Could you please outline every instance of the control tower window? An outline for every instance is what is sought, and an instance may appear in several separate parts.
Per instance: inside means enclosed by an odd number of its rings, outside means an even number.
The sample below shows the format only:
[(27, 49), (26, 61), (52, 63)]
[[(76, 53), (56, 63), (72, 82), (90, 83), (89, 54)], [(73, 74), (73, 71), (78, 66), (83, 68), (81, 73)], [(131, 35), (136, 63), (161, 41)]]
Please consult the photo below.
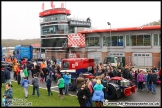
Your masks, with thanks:
[(67, 18), (65, 14), (59, 14), (57, 15), (52, 15), (43, 17), (43, 21), (45, 22), (54, 21), (67, 20)]
[(45, 26), (41, 27), (41, 35), (55, 34), (68, 34), (68, 25), (53, 25), (51, 26)]
[(41, 46), (44, 47), (63, 47), (62, 44), (65, 43), (66, 39), (67, 38), (55, 38), (51, 39), (42, 39), (41, 42)]

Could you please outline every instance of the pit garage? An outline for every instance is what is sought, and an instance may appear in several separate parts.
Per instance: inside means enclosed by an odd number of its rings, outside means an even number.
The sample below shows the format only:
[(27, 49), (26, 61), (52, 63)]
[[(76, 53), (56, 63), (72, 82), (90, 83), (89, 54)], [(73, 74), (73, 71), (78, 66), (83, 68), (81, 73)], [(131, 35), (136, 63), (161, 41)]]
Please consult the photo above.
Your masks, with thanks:
[(132, 64), (135, 66), (152, 66), (152, 53), (132, 53)]
[(102, 56), (101, 52), (88, 52), (88, 58), (91, 58), (95, 60), (95, 64), (96, 63), (99, 64), (97, 63), (102, 63)]

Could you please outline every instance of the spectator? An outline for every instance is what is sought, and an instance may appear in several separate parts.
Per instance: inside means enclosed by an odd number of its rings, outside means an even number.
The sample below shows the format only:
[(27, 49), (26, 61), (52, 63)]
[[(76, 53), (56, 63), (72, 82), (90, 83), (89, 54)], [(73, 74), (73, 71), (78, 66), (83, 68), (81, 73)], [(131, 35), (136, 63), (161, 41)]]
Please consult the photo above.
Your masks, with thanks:
[(20, 71), (20, 66), (17, 66), (16, 71), (17, 81), (19, 86), (21, 80)]
[(80, 74), (78, 78), (76, 79), (77, 89), (79, 89), (81, 87), (81, 83), (84, 82), (84, 79), (81, 74)]
[(135, 83), (136, 87), (138, 87), (138, 83), (137, 78), (138, 74), (138, 70), (136, 70), (135, 73)]
[(41, 67), (39, 63), (37, 63), (36, 68), (37, 76), (38, 78), (41, 68)]
[(85, 83), (83, 81), (80, 85), (80, 87), (78, 89), (77, 95), (80, 106), (81, 107), (86, 107), (86, 96)]
[(97, 84), (93, 87), (94, 92), (92, 97), (92, 101), (95, 101), (96, 107), (102, 107), (104, 100), (104, 95), (103, 90), (104, 86), (101, 84), (101, 80), (97, 80)]
[(3, 83), (5, 84), (6, 83), (5, 72), (3, 65), (1, 68), (1, 88)]
[(123, 71), (123, 78), (124, 78), (128, 80), (130, 80), (131, 79), (130, 72), (127, 65), (126, 67), (125, 65), (125, 69)]
[(28, 88), (29, 82), (25, 76), (23, 82), (22, 80), (22, 85), (20, 86), (24, 87), (24, 89), (25, 97), (28, 98)]
[(34, 74), (34, 78), (32, 79), (33, 91), (32, 95), (35, 95), (35, 89), (37, 92), (37, 96), (40, 97), (39, 88), (39, 80), (36, 76), (36, 74)]
[(21, 85), (23, 81), (25, 76), (23, 70), (20, 70), (21, 81), (20, 81), (21, 83)]
[(48, 92), (48, 96), (53, 95), (53, 93), (51, 91), (51, 87), (52, 81), (50, 77), (48, 76), (46, 83), (47, 90)]
[(156, 87), (157, 75), (155, 71), (153, 71), (152, 78), (151, 77), (152, 87), (152, 91), (153, 89), (152, 93), (155, 94), (156, 94)]
[(32, 75), (37, 74), (36, 68), (33, 66), (31, 68), (32, 79), (33, 78), (35, 77)]
[(71, 80), (71, 75), (68, 75), (70, 74), (65, 71), (65, 74), (63, 76), (65, 84), (65, 95), (68, 95), (69, 84), (69, 80)]
[(147, 72), (144, 72), (144, 86), (146, 91), (148, 91), (148, 90), (147, 86), (148, 88), (147, 84), (148, 80), (147, 82), (148, 78), (147, 80), (148, 76)]
[(118, 70), (116, 74), (116, 76), (121, 77), (122, 77), (121, 68), (118, 68)]
[(161, 80), (161, 69), (160, 67), (158, 74), (160, 78), (160, 82)]
[(93, 90), (91, 83), (92, 82), (88, 79), (85, 86), (86, 96), (86, 107), (93, 107), (92, 98), (92, 91), (93, 93), (92, 88)]
[(43, 71), (45, 81), (46, 83), (47, 75), (49, 75), (49, 72), (47, 68), (44, 68), (42, 69)]
[(61, 99), (65, 98), (64, 97), (63, 92), (64, 84), (64, 80), (60, 74), (60, 76), (57, 84), (59, 89), (59, 93), (58, 96), (62, 95), (60, 96), (62, 96)]
[(143, 71), (141, 70), (142, 71), (138, 74), (137, 78), (138, 84), (138, 90), (137, 93), (139, 90), (143, 91), (143, 87), (144, 79)]
[(151, 83), (152, 75), (151, 70), (148, 71), (147, 82), (148, 86), (147, 89), (148, 87), (148, 92), (151, 92), (152, 90), (152, 81)]
[(10, 75), (10, 71), (8, 69), (4, 68), (5, 74), (5, 78), (7, 83), (11, 83), (10, 84), (12, 88), (12, 83), (10, 79), (11, 78)]
[(24, 75), (27, 79), (28, 81), (28, 74), (27, 67), (25, 67), (24, 71)]
[(5, 99), (5, 103), (6, 107), (11, 107), (12, 103), (11, 105), (13, 96), (12, 88), (9, 86), (11, 86), (10, 83), (6, 83), (6, 89), (3, 95), (3, 96)]
[(44, 82), (44, 74), (42, 70), (40, 72), (40, 78), (41, 76), (40, 82)]
[(157, 69), (154, 65), (152, 68), (152, 71), (156, 71)]

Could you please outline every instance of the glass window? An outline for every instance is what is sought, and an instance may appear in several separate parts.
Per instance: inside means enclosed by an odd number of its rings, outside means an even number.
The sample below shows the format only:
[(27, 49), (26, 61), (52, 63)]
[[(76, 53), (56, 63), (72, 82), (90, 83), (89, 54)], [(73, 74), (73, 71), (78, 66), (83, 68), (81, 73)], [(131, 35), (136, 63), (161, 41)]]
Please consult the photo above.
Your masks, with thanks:
[(110, 37), (103, 36), (103, 46), (109, 46)]
[(86, 37), (85, 40), (86, 38), (86, 46), (90, 46), (88, 45), (89, 43), (89, 38)]
[(65, 43), (66, 39), (67, 38), (56, 38), (52, 39), (42, 39), (41, 42), (41, 46), (44, 47), (62, 47), (62, 44)]
[(161, 46), (161, 34), (159, 34), (159, 46)]
[(94, 37), (89, 37), (89, 42), (88, 46), (94, 46)]
[(50, 26), (45, 26), (41, 27), (41, 35), (55, 34), (68, 34), (68, 25), (52, 25)]
[(100, 38), (98, 37), (94, 37), (94, 46), (100, 46)]
[(142, 56), (145, 56), (145, 54), (142, 54)]
[(131, 38), (132, 46), (136, 46), (136, 35), (132, 35)]
[(158, 34), (154, 34), (154, 46), (158, 46)]
[(118, 46), (123, 46), (123, 36), (118, 36)]
[(144, 41), (144, 46), (151, 46), (151, 36), (149, 35), (144, 35), (143, 39)]
[(110, 41), (110, 44), (112, 44), (112, 46), (117, 46), (118, 44), (117, 45), (118, 41), (117, 43), (118, 39), (118, 37), (116, 36), (112, 36), (112, 41)]
[(143, 46), (143, 35), (137, 35), (137, 45), (135, 46)]
[(69, 33), (75, 33), (75, 27), (71, 26), (69, 26)]
[(137, 56), (137, 54), (134, 54), (134, 56)]
[(86, 45), (89, 46), (100, 46), (100, 37), (87, 37), (86, 40)]
[(138, 54), (138, 56), (141, 56), (141, 54)]
[(67, 18), (68, 17), (64, 14), (61, 14), (57, 15), (52, 15), (43, 17), (43, 20), (44, 22), (53, 21), (66, 20)]
[(130, 46), (131, 45), (130, 42), (130, 36), (128, 35), (126, 35), (126, 46)]

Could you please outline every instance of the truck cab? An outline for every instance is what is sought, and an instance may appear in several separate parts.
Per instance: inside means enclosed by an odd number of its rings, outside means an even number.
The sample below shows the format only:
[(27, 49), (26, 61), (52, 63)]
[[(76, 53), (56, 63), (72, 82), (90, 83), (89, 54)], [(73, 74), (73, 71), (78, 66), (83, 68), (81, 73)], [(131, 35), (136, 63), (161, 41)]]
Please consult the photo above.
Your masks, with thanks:
[(76, 89), (76, 84), (75, 84), (76, 82), (76, 78), (80, 75), (78, 74), (87, 73), (85, 72), (92, 73), (92, 75), (94, 71), (93, 70), (94, 63), (94, 59), (84, 58), (70, 58), (66, 59), (62, 59), (61, 66), (61, 71), (60, 71), (63, 75), (65, 71), (69, 73), (71, 76), (71, 86), (69, 88), (72, 90)]

